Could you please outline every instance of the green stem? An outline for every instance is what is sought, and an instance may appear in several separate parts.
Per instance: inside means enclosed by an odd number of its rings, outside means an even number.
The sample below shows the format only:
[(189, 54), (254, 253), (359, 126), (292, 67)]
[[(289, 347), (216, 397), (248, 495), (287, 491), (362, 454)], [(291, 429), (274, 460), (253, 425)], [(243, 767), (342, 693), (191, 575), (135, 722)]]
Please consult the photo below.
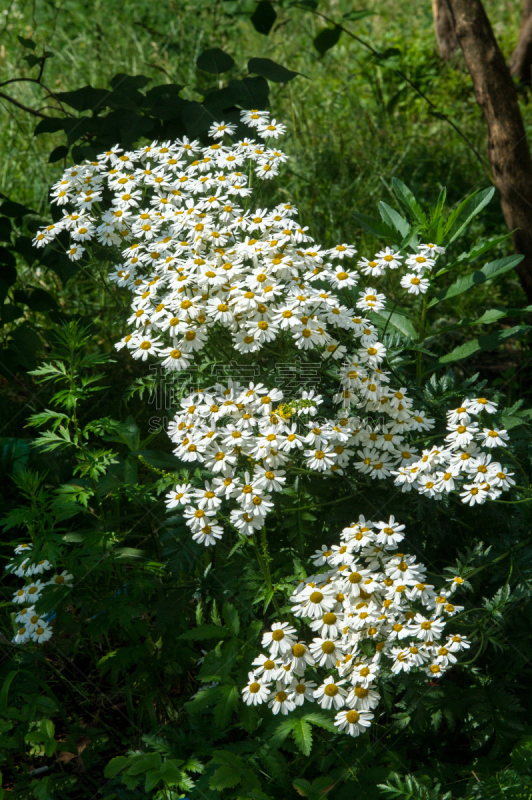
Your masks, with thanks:
[[(528, 537), (528, 538), (521, 542), (516, 544), (507, 551), (489, 563), (477, 568), (463, 576), (467, 580), (474, 575), (477, 574), (487, 568), (492, 566), (505, 558), (509, 555), (513, 553), (513, 551), (522, 547), (532, 541), (532, 537)], [(508, 501), (511, 502), (521, 502), (519, 501)]]
[(526, 471), (517, 458), (513, 454), (508, 448), (504, 448), (504, 452), (514, 463), (517, 467), (523, 474), (524, 477), (527, 484), (528, 489), (531, 488), (529, 479)]
[[(422, 344), (424, 340), (428, 305), (428, 296), (426, 293), (423, 297), (423, 301), (420, 322), (420, 328), (418, 340), (418, 344)], [(422, 371), (422, 352), (418, 351), (416, 354), (416, 378), (418, 383), (421, 383)]]
[(299, 508), (301, 500), (301, 491), (299, 475), (296, 479), (297, 484), (298, 500), (297, 522), (298, 536), (298, 547), (300, 556), (303, 557), (304, 555), (304, 546), (301, 521), (301, 513)]
[(513, 505), (519, 503), (527, 502), (531, 502), (532, 501), (532, 497), (528, 497), (530, 498), (524, 498), (524, 499), (508, 501), (502, 500), (491, 500), (491, 502), (507, 504), (511, 504)]
[(281, 617), (281, 611), (274, 593), (270, 568), (270, 558), (267, 540), (266, 528), (263, 524), (261, 531), (261, 545), (263, 553), (262, 558), (259, 549), (255, 533), (252, 537), (251, 536), (256, 556), (267, 587), (268, 592), (271, 594), (274, 606), (279, 616)]
[(312, 510), (338, 503), (356, 496), (357, 495), (345, 495), (338, 499), (319, 504), (302, 507), (298, 507), (283, 509), (286, 512), (298, 512), (306, 510)]

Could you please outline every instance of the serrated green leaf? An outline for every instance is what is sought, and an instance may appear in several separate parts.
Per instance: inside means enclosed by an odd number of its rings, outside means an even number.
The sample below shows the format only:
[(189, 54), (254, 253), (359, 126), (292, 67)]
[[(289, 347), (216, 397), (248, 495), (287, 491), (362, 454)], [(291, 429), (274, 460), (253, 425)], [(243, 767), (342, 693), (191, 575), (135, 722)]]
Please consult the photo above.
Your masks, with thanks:
[(144, 773), (150, 770), (159, 769), (161, 762), (161, 757), (159, 753), (148, 753), (137, 756), (130, 757), (130, 764), (127, 769), (128, 774), (132, 776)]
[(322, 713), (318, 712), (313, 712), (305, 715), (303, 719), (312, 724), (323, 728), (329, 731), (334, 732), (338, 732), (338, 730), (334, 724), (334, 720)]
[(147, 792), (151, 791), (161, 780), (160, 771), (157, 769), (147, 770), (146, 774), (144, 787), (144, 791)]
[(106, 766), (104, 770), (104, 777), (109, 778), (113, 778), (121, 772), (127, 764), (129, 760), (127, 756), (119, 756), (112, 759)]
[(312, 748), (312, 733), (310, 724), (303, 719), (295, 719), (292, 729), (292, 735), (297, 746), (305, 756), (309, 756)]
[(212, 638), (216, 638), (221, 639), (229, 637), (231, 634), (229, 630), (217, 625), (204, 624), (197, 628), (193, 628), (184, 632), (184, 633), (179, 636), (179, 639), (192, 640), (202, 640)]
[(226, 602), (223, 607), (222, 611), (224, 620), (228, 628), (233, 635), (238, 636), (240, 629), (240, 621), (238, 613), (235, 607), (230, 602)]
[(199, 691), (190, 701), (185, 704), (185, 707), (188, 713), (198, 713), (204, 710), (207, 706), (212, 705), (219, 699), (222, 690), (222, 686), (214, 686)]
[(511, 752), (511, 758), (516, 770), (521, 773), (525, 773), (532, 771), (532, 735), (529, 734), (522, 737)]
[(230, 723), (232, 714), (238, 707), (240, 700), (240, 691), (238, 686), (223, 686), (221, 689), (220, 698), (214, 710), (214, 720), (219, 729), (225, 729)]
[(220, 765), (229, 766), (237, 770), (241, 769), (243, 765), (242, 759), (236, 754), (227, 750), (217, 750), (212, 753), (212, 757), (214, 762)]
[(214, 790), (221, 791), (228, 788), (233, 788), (239, 784), (241, 780), (241, 777), (239, 772), (233, 768), (228, 766), (220, 766), (211, 777), (209, 783), (210, 788)]
[(293, 726), (295, 720), (291, 719), (287, 719), (280, 722), (270, 739), (270, 742), (273, 747), (277, 747), (285, 740), (292, 730)]

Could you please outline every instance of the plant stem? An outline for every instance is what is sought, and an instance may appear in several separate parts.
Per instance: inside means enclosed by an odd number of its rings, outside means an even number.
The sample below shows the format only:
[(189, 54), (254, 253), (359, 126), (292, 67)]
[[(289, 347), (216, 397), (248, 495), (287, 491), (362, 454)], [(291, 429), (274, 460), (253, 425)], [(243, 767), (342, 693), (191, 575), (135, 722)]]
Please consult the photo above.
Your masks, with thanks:
[(273, 603), (277, 612), (281, 617), (281, 611), (274, 593), (274, 589), (272, 585), (272, 580), (270, 568), (270, 558), (267, 540), (266, 528), (263, 524), (261, 531), (261, 545), (263, 553), (262, 558), (259, 549), (255, 533), (252, 537), (251, 536), (256, 556), (267, 587), (268, 592), (271, 593)]
[[(422, 344), (424, 340), (428, 305), (428, 296), (426, 293), (423, 297), (423, 301), (420, 322), (420, 329), (419, 333), (418, 344)], [(421, 384), (422, 370), (422, 352), (418, 351), (416, 355), (416, 378), (418, 383)]]

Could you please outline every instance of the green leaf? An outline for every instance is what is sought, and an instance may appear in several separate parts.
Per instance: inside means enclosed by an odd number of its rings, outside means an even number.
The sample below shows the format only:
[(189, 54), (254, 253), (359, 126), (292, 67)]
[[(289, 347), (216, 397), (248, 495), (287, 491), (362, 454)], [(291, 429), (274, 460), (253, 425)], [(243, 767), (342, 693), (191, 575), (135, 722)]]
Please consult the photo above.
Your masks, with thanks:
[(458, 238), (470, 222), (491, 200), (495, 192), (495, 186), (490, 188), (477, 192), (465, 199), (450, 216), (447, 222), (444, 235), (444, 241), (447, 247)]
[(399, 200), (407, 210), (410, 210), (414, 217), (423, 225), (427, 225), (427, 220), (426, 216), (411, 190), (401, 181), (397, 178), (393, 178), (392, 181), (393, 190)]
[(42, 63), (43, 60), (42, 57), (36, 55), (32, 53), (30, 53), (24, 57), (24, 59), (28, 64), (30, 68)]
[(481, 316), (475, 320), (473, 324), (477, 325), (480, 324), (490, 324), (494, 322), (507, 316), (508, 314), (507, 309), (487, 309)]
[(250, 18), (251, 23), (260, 34), (268, 35), (275, 22), (277, 15), (270, 1), (268, 0), (261, 0), (258, 4), (256, 9)]
[(333, 719), (320, 712), (313, 712), (307, 714), (303, 717), (306, 721), (312, 724), (325, 729), (331, 732), (335, 733), (339, 732), (334, 723)]
[(212, 753), (212, 757), (214, 762), (221, 765), (231, 766), (235, 769), (240, 770), (243, 765), (241, 758), (236, 754), (230, 751), (226, 750), (217, 750)]
[(331, 48), (338, 43), (342, 32), (341, 26), (336, 25), (333, 27), (326, 27), (314, 38), (313, 42), (314, 46), (321, 56), (322, 56)]
[(112, 96), (112, 92), (107, 89), (99, 89), (88, 85), (72, 91), (57, 92), (55, 96), (63, 103), (80, 112), (89, 110), (92, 111), (105, 108), (107, 105), (106, 101)]
[(169, 120), (179, 118), (185, 106), (186, 102), (180, 95), (183, 86), (179, 84), (172, 84), (164, 84), (154, 87), (146, 92), (145, 99), (145, 103), (151, 114), (159, 119)]
[(514, 268), (523, 260), (524, 256), (518, 254), (514, 254), (489, 263), (480, 269), (461, 276), (447, 289), (440, 293), (429, 302), (428, 307), (430, 308), (443, 301), (459, 295), (477, 285), (484, 283), (489, 279), (498, 277)]
[(37, 354), (42, 349), (42, 343), (37, 333), (28, 325), (25, 323), (16, 328), (12, 333), (13, 344), (19, 354), (21, 362), (27, 369), (32, 369), (36, 366)]
[(12, 224), (9, 218), (3, 215), (0, 219), (0, 241), (10, 242), (11, 238), (12, 228)]
[(198, 692), (190, 701), (185, 704), (185, 707), (189, 713), (195, 713), (202, 712), (206, 707), (215, 703), (220, 697), (222, 690), (222, 686), (212, 686), (214, 687), (209, 687)]
[(357, 21), (365, 18), (369, 16), (373, 16), (377, 15), (376, 12), (368, 10), (360, 10), (348, 12), (343, 15), (343, 19), (351, 21)]
[(108, 778), (112, 778), (116, 777), (122, 769), (126, 766), (129, 761), (128, 757), (124, 756), (119, 756), (112, 759), (106, 766), (104, 770), (104, 777)]
[(96, 662), (96, 666), (99, 667), (101, 666), (110, 659), (117, 655), (118, 651), (116, 650), (111, 650)]
[(401, 235), (403, 237), (407, 236), (410, 232), (411, 226), (405, 218), (401, 216), (398, 212), (386, 203), (381, 200), (378, 205), (381, 216), (384, 222), (394, 227)]
[(40, 724), (40, 728), (41, 732), (45, 734), (48, 739), (53, 739), (55, 732), (55, 727), (52, 721), (48, 719), (43, 719)]
[[(67, 119), (54, 117), (56, 118), (48, 118), (40, 120), (34, 130), (34, 135), (36, 136), (42, 133), (54, 133), (65, 129), (65, 125), (68, 120)], [(10, 214), (9, 216), (14, 216)]]
[(13, 304), (5, 304), (1, 309), (1, 321), (3, 325), (10, 323), (24, 315), (23, 309)]
[(387, 310), (382, 310), (378, 312), (372, 312), (372, 316), (373, 314), (384, 320), (385, 322), (394, 327), (407, 337), (415, 341), (417, 340), (417, 334), (413, 324), (408, 318), (403, 315), (396, 312), (391, 312)]
[(387, 66), (386, 61), (393, 59), (401, 55), (401, 50), (397, 47), (387, 47), (384, 51), (376, 53), (376, 58), (383, 66)]
[(12, 670), (6, 677), (2, 686), (0, 693), (0, 714), (6, 716), (8, 708), (8, 698), (10, 687), (12, 682), (16, 676), (21, 670)]
[(242, 80), (233, 80), (229, 81), (228, 88), (235, 92), (238, 98), (238, 103), (243, 109), (260, 108), (265, 108), (269, 102), (269, 85), (266, 79), (260, 76), (254, 77), (247, 77)]
[(2, 252), (5, 248), (0, 248), (0, 280), (5, 283), (7, 287), (12, 286), (15, 282), (17, 278), (17, 273), (16, 266), (10, 263), (3, 263)]
[(168, 784), (174, 784), (178, 785), (184, 779), (184, 774), (173, 760), (168, 760), (163, 763), (160, 769), (160, 777)]
[(148, 770), (159, 769), (161, 762), (161, 755), (156, 752), (152, 753), (147, 753), (130, 758), (130, 765), (127, 770), (128, 774), (132, 776), (147, 772)]
[(16, 36), (20, 44), (25, 48), (34, 51), (36, 48), (36, 43), (30, 38), (24, 38), (20, 36)]
[(398, 237), (393, 227), (387, 223), (356, 211), (352, 212), (352, 216), (367, 233), (377, 238), (382, 238), (396, 242), (398, 241)]
[[(495, 247), (499, 244), (508, 239), (512, 233), (508, 233), (502, 236), (496, 237), (486, 240), (482, 240), (471, 247), (469, 251), (464, 252), (457, 257), (454, 263), (457, 264), (467, 260), (469, 262), (474, 260)], [(454, 264), (446, 269), (451, 270)]]
[(66, 145), (60, 145), (52, 150), (50, 154), (48, 159), (48, 163), (55, 163), (58, 161), (67, 157), (69, 149)]
[(228, 602), (226, 602), (222, 608), (224, 620), (231, 633), (237, 637), (240, 629), (240, 621), (238, 613), (236, 609), (233, 605)]
[(216, 638), (221, 639), (229, 637), (231, 635), (229, 630), (220, 626), (211, 624), (205, 624), (197, 628), (193, 628), (186, 631), (178, 637), (179, 639), (192, 640), (203, 640), (211, 638)]
[(527, 774), (526, 773), (532, 770), (532, 735), (529, 734), (522, 737), (512, 750), (510, 755), (515, 768), (518, 772)]
[[(37, 213), (25, 205), (9, 200), (5, 200), (0, 207), (0, 212), (5, 216), (13, 218), (21, 218), (28, 214), (35, 214)], [(43, 120), (43, 122), (52, 122), (57, 120)]]
[(53, 310), (57, 308), (57, 303), (50, 293), (43, 289), (35, 287), (27, 297), (25, 301), (26, 305), (33, 311), (42, 312)]
[(293, 781), (293, 787), (297, 790), (298, 794), (304, 797), (309, 797), (309, 795), (312, 795), (312, 784), (307, 779), (298, 778)]
[(240, 773), (232, 767), (226, 766), (220, 766), (211, 777), (209, 783), (210, 788), (214, 790), (221, 791), (228, 788), (232, 788), (236, 786), (240, 783), (241, 779)]
[(161, 775), (159, 769), (153, 769), (146, 772), (144, 787), (144, 792), (150, 792), (161, 780)]
[(206, 72), (217, 75), (232, 69), (235, 63), (232, 57), (219, 48), (213, 48), (204, 51), (197, 59), (196, 64), (198, 68)]
[(532, 330), (532, 326), (519, 325), (509, 329), (485, 335), (469, 341), (462, 345), (456, 348), (451, 352), (440, 358), (436, 366), (452, 363), (468, 357), (478, 352), (495, 350), (499, 345), (507, 339), (518, 336), (529, 330)]
[(233, 712), (237, 709), (240, 699), (240, 691), (238, 686), (223, 686), (221, 692), (221, 697), (215, 708), (214, 717), (215, 723), (221, 731), (230, 724)]
[(271, 737), (270, 742), (273, 747), (278, 747), (288, 736), (291, 733), (295, 719), (288, 719), (280, 722), (276, 729)]
[(268, 58), (253, 58), (248, 61), (248, 72), (259, 75), (274, 82), (281, 83), (286, 83), (302, 73), (292, 71)]
[(312, 733), (310, 724), (302, 718), (293, 720), (292, 734), (296, 744), (304, 756), (309, 756), (312, 748)]

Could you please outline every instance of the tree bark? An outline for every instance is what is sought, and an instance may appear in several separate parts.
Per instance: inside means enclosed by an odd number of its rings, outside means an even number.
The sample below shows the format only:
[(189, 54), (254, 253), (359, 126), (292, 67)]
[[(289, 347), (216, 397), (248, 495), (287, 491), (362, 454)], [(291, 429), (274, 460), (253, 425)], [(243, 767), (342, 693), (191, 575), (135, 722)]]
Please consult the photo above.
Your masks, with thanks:
[(532, 303), (532, 160), (517, 96), (516, 87), (495, 37), (481, 0), (445, 0), (451, 13), (457, 38), (473, 83), (476, 98), (487, 122), (488, 134), (488, 154), (493, 173), (494, 182), (499, 194), (502, 211), (508, 228), (513, 231), (512, 238), (515, 252), (526, 256), (516, 269), (528, 299)]
[(448, 61), (453, 53), (459, 46), (454, 29), (453, 21), (446, 0), (432, 0), (432, 5), (435, 33), (439, 51), (441, 57), (444, 61)]
[(510, 60), (510, 73), (522, 83), (531, 84), (532, 58), (532, 0), (524, 0), (523, 10), (521, 20), (518, 42)]

